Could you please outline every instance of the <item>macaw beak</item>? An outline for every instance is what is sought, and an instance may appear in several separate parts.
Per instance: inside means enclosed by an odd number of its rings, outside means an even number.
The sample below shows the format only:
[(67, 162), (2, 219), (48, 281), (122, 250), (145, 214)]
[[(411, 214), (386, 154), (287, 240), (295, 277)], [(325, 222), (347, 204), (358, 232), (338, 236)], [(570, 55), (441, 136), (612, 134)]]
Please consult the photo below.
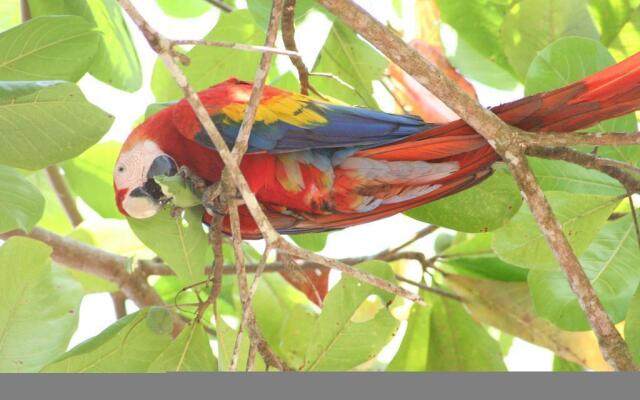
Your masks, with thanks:
[(162, 191), (161, 187), (157, 184), (153, 178), (161, 175), (170, 176), (177, 174), (178, 169), (175, 161), (170, 157), (165, 155), (161, 155), (154, 160), (147, 173), (147, 180), (140, 186), (132, 189), (125, 195), (121, 205), (126, 214), (134, 218), (140, 219), (149, 218), (155, 215), (161, 210), (168, 200)]

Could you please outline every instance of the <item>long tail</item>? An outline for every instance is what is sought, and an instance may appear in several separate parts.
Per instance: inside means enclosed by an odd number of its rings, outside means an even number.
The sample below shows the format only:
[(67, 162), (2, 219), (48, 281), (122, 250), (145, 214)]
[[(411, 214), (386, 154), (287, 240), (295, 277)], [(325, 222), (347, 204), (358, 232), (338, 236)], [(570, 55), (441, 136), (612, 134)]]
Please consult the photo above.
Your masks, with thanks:
[[(460, 169), (437, 183), (442, 185), (439, 189), (420, 197), (399, 203), (381, 206), (369, 213), (357, 214), (335, 214), (319, 217), (295, 225), (289, 233), (339, 228), (382, 218), (453, 194), (479, 183), (490, 175), (492, 164), (501, 159), (483, 138), (463, 121), (459, 120), (412, 136), (401, 142), (361, 151), (356, 156), (389, 161), (422, 161), (439, 162), (458, 161)], [(640, 52), (622, 62), (565, 87), (553, 91), (538, 94), (492, 108), (495, 113), (507, 123), (529, 131), (544, 132), (568, 132), (587, 128), (601, 121), (617, 117), (640, 109)]]

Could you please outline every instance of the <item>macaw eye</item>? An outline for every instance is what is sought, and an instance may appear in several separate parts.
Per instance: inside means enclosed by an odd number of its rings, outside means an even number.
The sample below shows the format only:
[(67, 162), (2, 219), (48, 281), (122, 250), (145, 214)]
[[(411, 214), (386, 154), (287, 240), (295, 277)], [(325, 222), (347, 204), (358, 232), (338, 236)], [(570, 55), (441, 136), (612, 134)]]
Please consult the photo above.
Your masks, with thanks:
[(121, 165), (117, 167), (117, 172), (121, 172), (120, 173), (125, 171), (125, 167)]

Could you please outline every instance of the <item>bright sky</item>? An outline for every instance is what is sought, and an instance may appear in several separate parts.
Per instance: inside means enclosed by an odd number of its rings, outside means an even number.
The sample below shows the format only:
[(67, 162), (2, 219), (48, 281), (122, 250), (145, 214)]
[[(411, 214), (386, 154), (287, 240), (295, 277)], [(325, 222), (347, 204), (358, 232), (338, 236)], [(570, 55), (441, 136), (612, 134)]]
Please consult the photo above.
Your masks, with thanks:
[[(134, 93), (123, 92), (101, 83), (88, 75), (80, 81), (80, 85), (88, 99), (116, 117), (116, 121), (104, 140), (124, 140), (137, 120), (143, 115), (147, 105), (155, 101), (150, 89), (151, 70), (157, 58), (135, 26), (130, 23), (129, 28), (132, 34), (142, 63), (144, 80), (142, 89)], [(403, 215), (399, 215), (387, 219), (337, 232), (331, 234), (326, 248), (322, 253), (328, 256), (339, 258), (373, 254), (392, 246), (400, 244), (412, 237), (424, 224)], [(214, 10), (196, 19), (183, 20), (167, 17), (152, 0), (138, 1), (133, 3), (150, 23), (168, 37), (176, 39), (194, 39), (203, 37), (214, 25), (219, 15)], [(81, 307), (79, 328), (72, 340), (71, 347), (97, 334), (114, 322), (115, 318), (110, 296), (106, 294), (95, 294), (85, 296)], [(506, 359), (509, 370), (550, 370), (552, 361), (552, 353), (523, 341), (516, 339)], [(506, 102), (520, 97), (522, 90), (518, 89), (512, 92), (500, 92), (481, 85), (475, 85), (482, 104), (488, 106)], [(387, 6), (390, 2), (375, 0), (361, 0), (360, 3), (373, 14), (381, 18), (391, 13)], [(429, 252), (433, 249), (434, 235), (416, 243), (413, 248)], [(310, 41), (304, 45), (312, 48), (323, 44), (313, 42), (314, 35), (310, 33)], [(410, 11), (414, 0), (406, 0), (405, 8)], [(455, 37), (444, 37), (444, 39), (455, 45)], [(410, 36), (412, 28), (407, 25), (406, 30)], [(132, 312), (135, 308), (134, 304), (128, 304)], [(278, 63), (289, 63), (285, 58)]]

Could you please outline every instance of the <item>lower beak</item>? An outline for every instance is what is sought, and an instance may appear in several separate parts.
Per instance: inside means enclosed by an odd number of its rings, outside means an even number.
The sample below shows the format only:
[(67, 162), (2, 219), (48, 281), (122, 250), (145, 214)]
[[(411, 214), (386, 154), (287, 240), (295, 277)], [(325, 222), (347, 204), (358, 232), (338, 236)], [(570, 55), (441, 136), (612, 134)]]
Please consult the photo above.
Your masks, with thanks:
[[(162, 208), (162, 204), (156, 193), (151, 193), (144, 187), (138, 187), (129, 192), (123, 202), (123, 208), (129, 216), (139, 219), (150, 218), (159, 212)], [(162, 193), (160, 190), (160, 196)]]

